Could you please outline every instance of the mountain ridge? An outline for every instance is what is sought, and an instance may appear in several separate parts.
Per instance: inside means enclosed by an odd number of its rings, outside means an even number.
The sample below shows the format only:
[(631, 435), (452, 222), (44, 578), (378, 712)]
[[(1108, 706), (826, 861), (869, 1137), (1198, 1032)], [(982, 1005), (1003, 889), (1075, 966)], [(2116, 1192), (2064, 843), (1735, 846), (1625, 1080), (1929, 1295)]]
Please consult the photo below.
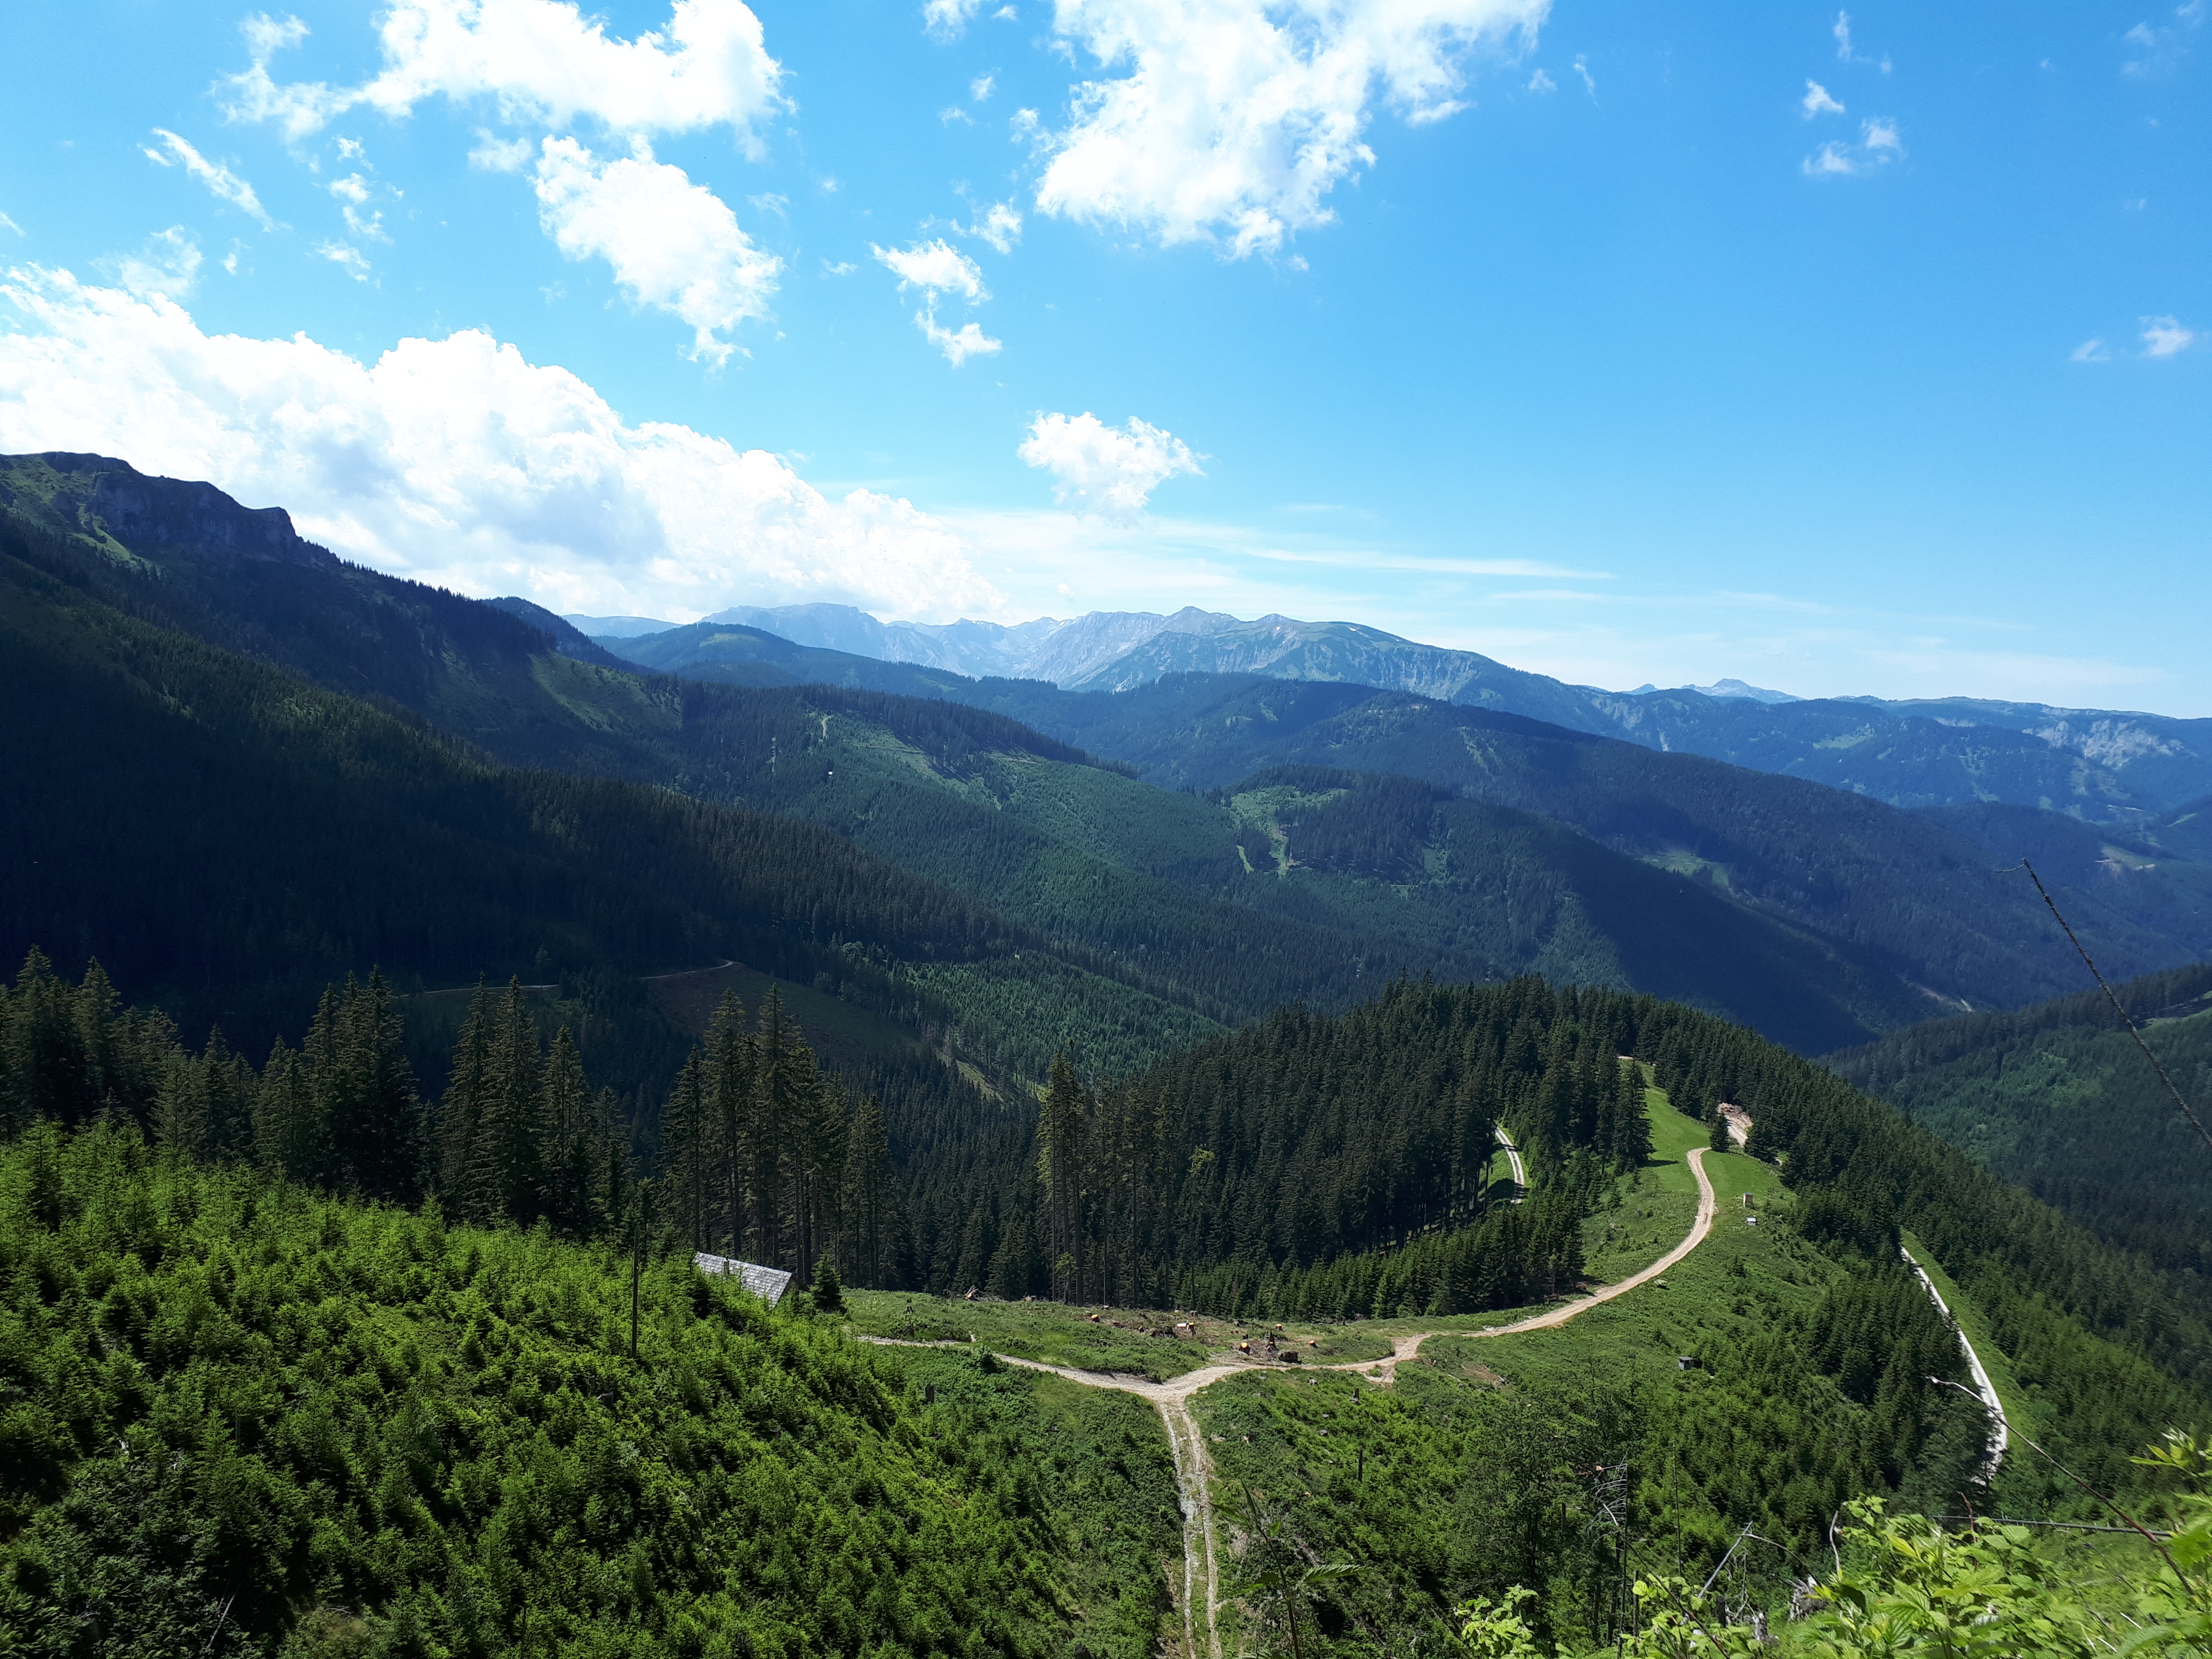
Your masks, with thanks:
[[(1614, 692), (1519, 670), (1477, 653), (1420, 644), (1364, 624), (1266, 617), (1249, 622), (1190, 607), (1169, 617), (1149, 612), (1095, 612), (1067, 623), (1044, 617), (1024, 625), (883, 623), (851, 606), (815, 605), (717, 613), (803, 644), (920, 663), (975, 678), (1037, 678), (1077, 690), (1126, 691), (1173, 672), (1257, 672), (1272, 678), (1357, 684), (1516, 714), (1668, 751), (1686, 751), (1869, 794), (1907, 809), (1995, 799), (2118, 824), (2138, 823), (2212, 793), (2212, 720), (1986, 699), (1799, 698), (1723, 680), (1711, 686)], [(957, 636), (981, 642), (973, 650), (947, 643)]]

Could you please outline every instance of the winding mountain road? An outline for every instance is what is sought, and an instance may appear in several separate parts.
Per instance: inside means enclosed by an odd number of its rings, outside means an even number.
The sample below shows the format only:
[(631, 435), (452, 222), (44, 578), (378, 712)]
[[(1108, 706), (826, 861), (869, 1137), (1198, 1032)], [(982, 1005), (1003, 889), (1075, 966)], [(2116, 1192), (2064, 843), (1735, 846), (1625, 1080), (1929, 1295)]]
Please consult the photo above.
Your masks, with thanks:
[[(1079, 1384), (1131, 1393), (1150, 1401), (1160, 1413), (1167, 1431), (1184, 1520), (1184, 1593), (1182, 1602), (1187, 1659), (1197, 1659), (1200, 1652), (1194, 1609), (1203, 1607), (1208, 1659), (1222, 1659), (1218, 1614), (1220, 1596), (1217, 1531), (1210, 1496), (1211, 1463), (1189, 1402), (1196, 1394), (1227, 1378), (1255, 1370), (1281, 1370), (1258, 1361), (1218, 1362), (1162, 1382), (1124, 1373), (1090, 1371), (1006, 1355), (997, 1356), (1006, 1364), (1048, 1373)], [(1474, 1330), (1425, 1329), (1401, 1335), (1387, 1358), (1314, 1367), (1361, 1375), (1382, 1386), (1392, 1382), (1399, 1362), (1413, 1358), (1426, 1339), (1443, 1334), (1486, 1339), (1557, 1328), (1587, 1310), (1651, 1282), (1684, 1260), (1709, 1235), (1718, 1210), (1716, 1193), (1703, 1164), (1705, 1148), (1694, 1148), (1686, 1154), (1700, 1194), (1694, 1223), (1684, 1239), (1653, 1264), (1615, 1283), (1519, 1322)], [(865, 1336), (859, 1340), (884, 1345), (969, 1348), (972, 1345)], [(1517, 1152), (1512, 1156), (1517, 1180), (1522, 1173)]]

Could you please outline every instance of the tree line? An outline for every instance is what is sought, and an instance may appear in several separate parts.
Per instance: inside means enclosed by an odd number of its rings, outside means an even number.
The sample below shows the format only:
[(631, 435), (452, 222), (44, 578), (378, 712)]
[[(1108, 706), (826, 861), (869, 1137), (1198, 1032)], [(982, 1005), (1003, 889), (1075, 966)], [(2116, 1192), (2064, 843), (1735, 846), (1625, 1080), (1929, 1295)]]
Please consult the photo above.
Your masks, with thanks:
[(33, 949), (12, 985), (0, 983), (0, 1134), (39, 1123), (135, 1125), (169, 1161), (250, 1165), (293, 1183), (402, 1206), (432, 1200), (454, 1222), (546, 1227), (559, 1237), (600, 1237), (648, 1220), (672, 1246), (735, 1255), (793, 1271), (803, 1285), (826, 1258), (865, 1285), (896, 1280), (900, 1200), (880, 1103), (823, 1072), (772, 986), (751, 1022), (734, 993), (725, 997), (659, 1113), (657, 1154), (641, 1158), (615, 1091), (590, 1086), (580, 1052), (565, 1024), (546, 1042), (524, 987), (477, 987), (438, 1097), (422, 1098), (408, 1054), (404, 1018), (380, 974), (327, 988), (299, 1046), (277, 1039), (260, 1067), (228, 1048), (218, 1027), (195, 1054), (161, 1012), (126, 1008), (97, 963), (72, 987)]

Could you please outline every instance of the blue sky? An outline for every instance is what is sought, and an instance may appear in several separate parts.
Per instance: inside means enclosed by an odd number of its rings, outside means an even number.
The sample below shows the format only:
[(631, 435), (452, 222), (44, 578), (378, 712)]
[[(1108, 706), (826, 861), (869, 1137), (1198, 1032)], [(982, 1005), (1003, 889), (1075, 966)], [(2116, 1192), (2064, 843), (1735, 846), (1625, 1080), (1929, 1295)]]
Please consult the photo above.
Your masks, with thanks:
[(623, 3), (582, 14), (550, 0), (419, 0), (258, 12), (148, 0), (17, 0), (0, 71), (0, 447), (100, 449), (293, 510), (305, 530), (348, 556), (483, 594), (520, 591), (562, 611), (692, 617), (732, 604), (830, 599), (927, 620), (1182, 606), (1348, 618), (1613, 687), (1735, 676), (1803, 694), (1978, 695), (2212, 715), (2212, 670), (2201, 642), (2212, 532), (2212, 25), (2207, 5), (1733, 7), (1502, 0), (1119, 0)]

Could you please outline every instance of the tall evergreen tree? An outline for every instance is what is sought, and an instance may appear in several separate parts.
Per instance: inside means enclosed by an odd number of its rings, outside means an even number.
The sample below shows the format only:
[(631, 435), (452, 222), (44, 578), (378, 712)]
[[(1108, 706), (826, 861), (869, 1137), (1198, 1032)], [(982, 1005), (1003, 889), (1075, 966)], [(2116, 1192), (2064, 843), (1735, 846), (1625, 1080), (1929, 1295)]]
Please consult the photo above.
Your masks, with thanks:
[(861, 1101), (848, 1137), (843, 1173), (842, 1212), (844, 1224), (840, 1253), (847, 1280), (862, 1288), (891, 1288), (889, 1272), (891, 1236), (895, 1228), (897, 1183), (891, 1165), (881, 1100), (871, 1093)]
[(1055, 1056), (1051, 1065), (1047, 1097), (1042, 1104), (1038, 1128), (1039, 1170), (1046, 1215), (1046, 1243), (1053, 1296), (1060, 1301), (1074, 1302), (1085, 1299), (1084, 1160), (1091, 1100), (1064, 1054)]

